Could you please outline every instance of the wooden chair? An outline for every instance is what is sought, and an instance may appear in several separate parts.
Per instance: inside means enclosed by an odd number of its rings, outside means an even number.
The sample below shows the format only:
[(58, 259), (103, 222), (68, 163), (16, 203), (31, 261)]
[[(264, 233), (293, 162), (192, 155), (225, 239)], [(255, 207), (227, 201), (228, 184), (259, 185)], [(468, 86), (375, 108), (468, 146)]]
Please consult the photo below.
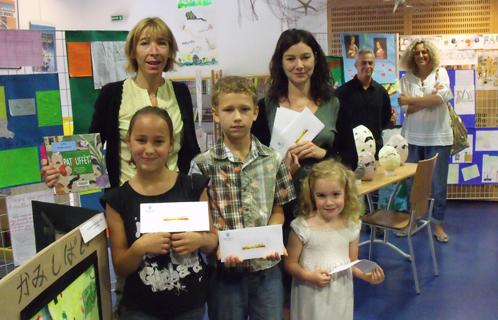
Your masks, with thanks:
[[(423, 228), (427, 228), (431, 253), (432, 255), (435, 276), (438, 276), (438, 270), (430, 221), (432, 215), (434, 200), (431, 196), (431, 191), (432, 179), (437, 158), (437, 153), (433, 158), (426, 160), (422, 160), (418, 164), (410, 197), (411, 208), (410, 213), (391, 211), (392, 203), (389, 204), (387, 209), (377, 210), (362, 217), (362, 222), (366, 225), (371, 227), (369, 246), (369, 259), (372, 260), (372, 251), (374, 243), (380, 243), (386, 245), (411, 261), (417, 295), (420, 294), (417, 272), (413, 247), (412, 242), (412, 236)], [(409, 255), (388, 241), (388, 231), (400, 232), (407, 234), (409, 250)], [(375, 232), (376, 228), (384, 230), (384, 239), (375, 239)], [(426, 220), (421, 219), (426, 216)], [(408, 227), (408, 231), (404, 230)], [(397, 188), (394, 192), (396, 194)]]

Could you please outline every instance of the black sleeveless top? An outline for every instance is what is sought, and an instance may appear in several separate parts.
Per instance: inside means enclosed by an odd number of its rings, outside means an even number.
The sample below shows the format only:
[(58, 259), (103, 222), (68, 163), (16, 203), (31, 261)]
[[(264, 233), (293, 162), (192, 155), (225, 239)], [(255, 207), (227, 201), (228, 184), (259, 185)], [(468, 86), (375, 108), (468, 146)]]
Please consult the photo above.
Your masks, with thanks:
[[(206, 266), (198, 250), (189, 255), (179, 256), (171, 250), (167, 255), (148, 254), (143, 257), (143, 261), (138, 270), (127, 277), (123, 293), (121, 304), (129, 309), (143, 312), (156, 317), (162, 317), (179, 312), (185, 311), (203, 305), (206, 301), (207, 279)], [(188, 176), (180, 173), (173, 188), (164, 194), (153, 196), (144, 196), (135, 192), (127, 182), (120, 187), (109, 190), (102, 196), (101, 201), (104, 206), (106, 202), (120, 214), (123, 220), (129, 247), (141, 236), (139, 232), (140, 216), (140, 203), (180, 202), (198, 201), (210, 178), (199, 175)]]

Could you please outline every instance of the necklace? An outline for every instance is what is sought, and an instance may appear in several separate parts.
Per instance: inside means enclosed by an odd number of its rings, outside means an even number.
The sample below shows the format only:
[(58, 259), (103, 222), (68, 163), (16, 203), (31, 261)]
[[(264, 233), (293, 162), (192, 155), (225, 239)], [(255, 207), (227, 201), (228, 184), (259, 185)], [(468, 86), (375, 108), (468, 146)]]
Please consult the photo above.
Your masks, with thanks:
[(299, 105), (297, 102), (295, 103), (296, 107), (293, 106), (293, 103), (292, 103), (290, 98), (287, 98), (287, 99), (289, 103), (289, 109), (294, 110), (300, 112), (304, 110), (304, 109), (309, 107), (311, 103), (311, 102), (308, 98), (308, 103), (307, 103), (303, 105)]

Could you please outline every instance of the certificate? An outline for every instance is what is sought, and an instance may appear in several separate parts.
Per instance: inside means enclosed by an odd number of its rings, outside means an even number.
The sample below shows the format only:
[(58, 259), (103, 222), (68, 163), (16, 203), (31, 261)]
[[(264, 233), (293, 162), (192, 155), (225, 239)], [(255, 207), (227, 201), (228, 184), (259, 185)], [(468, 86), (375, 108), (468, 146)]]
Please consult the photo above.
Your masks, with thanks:
[(283, 242), (282, 225), (271, 225), (269, 226), (257, 227), (240, 229), (236, 229), (218, 232), (221, 258), (221, 262), (225, 262), (227, 257), (231, 255), (236, 256), (243, 260), (266, 257), (268, 255), (277, 252), (281, 255), (283, 255)]
[(182, 202), (160, 203), (146, 203), (140, 204), (140, 233), (167, 232), (205, 231), (210, 231), (208, 201), (200, 201), (198, 202)]

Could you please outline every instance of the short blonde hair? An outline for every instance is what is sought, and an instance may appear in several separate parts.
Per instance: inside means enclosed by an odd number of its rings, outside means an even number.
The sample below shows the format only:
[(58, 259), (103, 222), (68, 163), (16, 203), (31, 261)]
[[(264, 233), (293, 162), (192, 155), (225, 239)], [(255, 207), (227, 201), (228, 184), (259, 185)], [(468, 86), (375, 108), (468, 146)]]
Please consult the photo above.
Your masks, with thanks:
[(436, 69), (440, 67), (441, 55), (439, 51), (432, 41), (427, 40), (421, 39), (423, 40), (417, 40), (412, 42), (406, 49), (406, 50), (402, 56), (401, 61), (402, 66), (413, 73), (415, 73), (418, 69), (413, 57), (414, 57), (414, 52), (417, 45), (422, 44), (424, 45), (430, 57), (430, 64), (432, 69)]
[(252, 98), (255, 108), (257, 105), (258, 99), (257, 90), (254, 84), (247, 79), (239, 76), (227, 76), (218, 80), (213, 88), (211, 95), (211, 100), (213, 108), (217, 109), (219, 102), (220, 95), (223, 93), (242, 93), (246, 94)]
[(126, 71), (132, 73), (138, 71), (138, 64), (136, 60), (136, 48), (141, 35), (144, 30), (148, 30), (153, 36), (164, 38), (168, 43), (170, 53), (169, 54), (168, 60), (163, 71), (166, 72), (173, 70), (176, 59), (176, 53), (178, 50), (178, 46), (175, 38), (170, 29), (163, 20), (157, 17), (146, 18), (137, 23), (128, 34), (125, 46), (125, 51), (128, 61)]
[(316, 203), (313, 194), (313, 190), (319, 180), (337, 181), (340, 185), (344, 187), (345, 193), (345, 205), (341, 215), (348, 220), (352, 220), (358, 224), (360, 215), (364, 212), (363, 202), (358, 189), (355, 183), (354, 173), (341, 163), (333, 159), (327, 159), (316, 164), (312, 167), (308, 176), (303, 181), (298, 210), (299, 215), (306, 218), (310, 216), (316, 209)]

